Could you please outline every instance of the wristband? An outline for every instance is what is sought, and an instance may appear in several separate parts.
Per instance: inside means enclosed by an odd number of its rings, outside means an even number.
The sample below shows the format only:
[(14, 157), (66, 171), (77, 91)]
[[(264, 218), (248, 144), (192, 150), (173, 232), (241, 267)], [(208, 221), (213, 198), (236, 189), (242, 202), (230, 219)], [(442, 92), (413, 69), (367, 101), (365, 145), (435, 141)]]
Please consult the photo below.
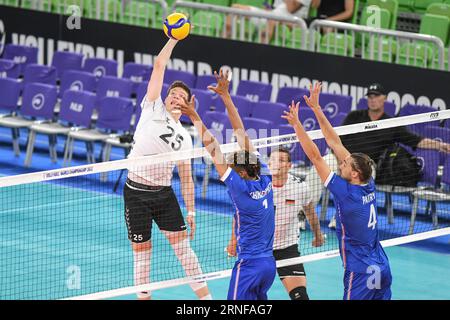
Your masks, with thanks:
[(188, 212), (188, 216), (196, 217), (194, 216), (196, 215), (195, 211), (190, 211), (192, 212)]

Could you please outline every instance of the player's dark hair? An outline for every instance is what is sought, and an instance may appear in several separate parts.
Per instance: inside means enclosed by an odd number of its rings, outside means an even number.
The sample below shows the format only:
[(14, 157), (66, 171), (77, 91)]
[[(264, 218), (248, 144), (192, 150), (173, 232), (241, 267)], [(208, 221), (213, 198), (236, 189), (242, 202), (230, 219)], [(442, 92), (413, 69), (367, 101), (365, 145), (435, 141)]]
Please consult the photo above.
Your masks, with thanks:
[(367, 155), (362, 153), (352, 153), (351, 156), (353, 160), (351, 165), (353, 170), (358, 172), (359, 174), (360, 179), (363, 183), (367, 183), (372, 176), (373, 165), (374, 163), (372, 159)]
[(288, 162), (292, 162), (292, 159), (290, 151), (288, 148), (281, 146), (271, 150), (270, 156), (273, 154), (271, 153), (278, 152), (287, 154), (288, 158)]
[(232, 154), (228, 158), (228, 162), (232, 167), (233, 169), (238, 170), (244, 170), (247, 172), (248, 176), (252, 178), (256, 178), (260, 176), (261, 168), (261, 164), (258, 158), (255, 154), (245, 151), (241, 150)]
[(178, 81), (174, 81), (170, 86), (167, 91), (167, 93), (168, 95), (170, 91), (175, 88), (180, 88), (187, 92), (188, 96), (188, 100), (190, 100), (192, 95), (190, 88), (182, 81), (176, 80)]

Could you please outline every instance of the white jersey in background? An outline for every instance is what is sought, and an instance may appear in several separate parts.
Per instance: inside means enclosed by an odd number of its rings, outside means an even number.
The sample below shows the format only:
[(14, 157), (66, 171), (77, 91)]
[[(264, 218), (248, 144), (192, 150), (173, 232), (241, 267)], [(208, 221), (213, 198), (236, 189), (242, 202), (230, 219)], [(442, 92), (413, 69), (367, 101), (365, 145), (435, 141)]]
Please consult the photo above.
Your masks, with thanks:
[[(134, 134), (134, 139), (133, 146), (128, 158), (140, 157), (174, 151), (188, 150), (193, 148), (192, 140), (189, 134), (179, 121), (177, 122), (173, 119), (172, 115), (167, 111), (161, 98), (151, 102), (147, 100), (145, 96), (141, 104), (142, 112)], [(159, 164), (129, 168), (129, 178), (135, 182), (149, 185), (164, 186), (170, 186), (171, 184), (175, 162), (169, 161)]]
[(273, 249), (276, 250), (283, 249), (293, 245), (297, 245), (299, 240), (298, 213), (302, 208), (311, 202), (311, 197), (309, 185), (305, 182), (303, 182), (291, 175), (289, 175), (287, 181), (284, 186), (280, 187), (273, 185), (275, 212), (275, 231)]

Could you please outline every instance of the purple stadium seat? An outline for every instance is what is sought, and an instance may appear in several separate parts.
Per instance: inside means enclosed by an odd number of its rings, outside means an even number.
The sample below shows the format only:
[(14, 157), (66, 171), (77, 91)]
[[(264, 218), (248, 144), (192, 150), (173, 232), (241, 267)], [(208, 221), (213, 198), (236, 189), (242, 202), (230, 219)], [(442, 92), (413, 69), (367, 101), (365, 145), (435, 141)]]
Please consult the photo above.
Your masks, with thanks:
[(238, 85), (236, 96), (237, 95), (245, 97), (254, 102), (263, 101), (270, 101), (272, 89), (272, 85), (263, 83), (245, 80), (241, 80)]
[[(194, 96), (195, 94), (196, 109), (200, 117), (202, 117), (206, 112), (211, 111), (211, 109), (213, 102), (213, 93), (207, 90), (196, 89), (192, 89), (191, 92)], [(185, 115), (181, 115), (183, 116), (179, 119), (183, 122), (187, 123), (191, 123), (190, 119)]]
[[(241, 117), (250, 117), (252, 113), (253, 105), (253, 103), (248, 99), (244, 97), (238, 96), (234, 96), (232, 95), (231, 97)], [(215, 105), (215, 111), (222, 112), (226, 112), (226, 108), (221, 98), (220, 98), (216, 100)]]
[[(25, 162), (24, 166), (30, 167), (34, 148), (35, 139), (37, 134), (43, 134), (49, 136), (49, 151), (52, 162), (57, 163), (57, 155), (56, 148), (58, 135), (68, 135), (71, 131), (71, 126), (88, 128), (91, 123), (91, 118), (94, 110), (95, 94), (90, 92), (66, 90), (63, 95), (60, 110), (57, 121), (38, 123), (31, 126), (29, 134)], [(66, 143), (65, 156), (66, 154), (68, 143)]]
[(347, 115), (347, 114), (342, 113), (338, 113), (336, 116), (330, 119), (329, 120), (331, 124), (333, 127), (337, 127), (342, 125)]
[(65, 91), (68, 90), (85, 91), (94, 92), (96, 87), (96, 79), (94, 75), (90, 73), (82, 71), (69, 70), (65, 72), (62, 77), (59, 94), (59, 97), (62, 97)]
[(271, 135), (271, 131), (274, 127), (274, 125), (272, 121), (262, 119), (245, 117), (246, 118), (242, 118), (243, 123), (247, 133), (251, 140), (256, 139), (269, 137)]
[(220, 144), (229, 143), (233, 134), (233, 130), (230, 122), (228, 117), (225, 113), (213, 111), (209, 111), (204, 114), (202, 119), (205, 125), (216, 138)]
[(444, 125), (445, 128), (449, 128), (450, 130), (450, 119), (446, 119)]
[(169, 85), (173, 83), (175, 81), (181, 81), (185, 83), (189, 88), (193, 88), (195, 87), (196, 77), (195, 75), (189, 72), (173, 70), (169, 69), (165, 71), (164, 78), (164, 83), (168, 84)]
[(54, 108), (57, 101), (57, 90), (56, 86), (52, 85), (45, 84), (39, 83), (29, 83), (24, 86), (23, 96), (22, 101), (22, 105), (20, 109), (20, 114), (24, 116), (35, 117), (41, 119), (45, 119), (49, 120), (53, 118), (54, 114)]
[(16, 111), (18, 108), (18, 101), (20, 96), (20, 92), (22, 87), (21, 83), (17, 80), (8, 78), (0, 78), (0, 109), (4, 109), (10, 111)]
[(118, 97), (104, 97), (98, 101), (98, 105), (97, 109), (99, 113), (96, 125), (97, 128), (116, 131), (129, 131), (131, 128), (131, 118), (134, 111), (134, 107), (131, 99), (124, 98)]
[[(216, 80), (214, 75), (200, 75), (202, 76), (197, 76), (195, 87), (197, 89), (207, 90), (207, 87), (211, 85), (216, 85)], [(229, 91), (232, 92), (233, 84), (232, 80), (229, 85)]]
[(82, 68), (83, 55), (82, 54), (63, 51), (58, 51), (53, 54), (52, 64), (57, 70), (57, 76), (59, 80), (64, 72), (64, 71), (69, 70), (81, 70)]
[(402, 107), (399, 113), (399, 116), (406, 116), (416, 114), (432, 112), (439, 111), (438, 109), (426, 106), (420, 106), (416, 105), (406, 104), (406, 105)]
[(21, 70), (20, 69), (20, 65), (16, 63), (12, 60), (2, 59), (0, 59), (0, 78), (12, 78), (16, 79), (20, 77)]
[(195, 87), (195, 88), (205, 90), (207, 90), (207, 87), (211, 85), (215, 85), (217, 81), (216, 80), (214, 75), (200, 75), (202, 76), (197, 76)]
[(57, 75), (57, 71), (55, 67), (51, 66), (45, 66), (37, 64), (29, 64), (25, 67), (24, 74), (24, 84), (29, 83), (33, 83), (35, 82), (48, 84), (52, 85), (56, 85)]
[(308, 107), (300, 107), (299, 110), (299, 118), (305, 129), (307, 131), (320, 129), (319, 123), (318, 122), (313, 111)]
[(431, 139), (447, 143), (450, 143), (450, 129), (431, 125), (427, 125), (429, 126), (424, 126), (419, 128), (416, 132), (420, 134), (422, 136)]
[(309, 92), (307, 89), (303, 89), (294, 87), (283, 87), (279, 89), (277, 98), (277, 102), (287, 105), (290, 105), (292, 101), (298, 102), (300, 101), (303, 105), (304, 103), (303, 96), (305, 95), (309, 96)]
[(421, 165), (421, 170), (422, 176), (419, 182), (423, 182), (434, 186), (436, 183), (437, 175), (438, 171), (438, 167), (440, 163), (440, 156), (439, 152), (435, 150), (425, 149), (417, 149), (415, 154), (419, 161)]
[(104, 76), (110, 76), (117, 77), (117, 73), (118, 63), (114, 60), (109, 59), (93, 58), (88, 58), (84, 61), (83, 70), (94, 74), (97, 79), (99, 79)]
[(350, 96), (341, 95), (333, 94), (321, 93), (319, 100), (320, 105), (327, 116), (330, 119), (336, 116), (340, 113), (348, 114), (352, 108), (352, 97)]
[(124, 69), (122, 77), (131, 80), (133, 83), (133, 94), (137, 94), (138, 87), (141, 82), (143, 82), (147, 83), (149, 80), (153, 69), (152, 66), (148, 65), (139, 64), (131, 62), (129, 62), (124, 65)]
[(147, 93), (148, 83), (143, 82), (139, 84), (138, 84), (136, 92), (136, 106), (140, 106), (141, 103), (144, 97)]
[(39, 119), (49, 120), (53, 118), (53, 112), (57, 99), (57, 90), (55, 86), (37, 83), (28, 83), (30, 84), (25, 84), (22, 99), (22, 105), (19, 111), (19, 115), (14, 115), (2, 117), (0, 119), (0, 126), (10, 128), (12, 133), (12, 139), (13, 149), (16, 156), (20, 156), (20, 150), (18, 138), (19, 138), (19, 130), (22, 128), (28, 128), (34, 124), (34, 120)]
[(283, 111), (289, 111), (289, 109), (286, 105), (279, 103), (274, 103), (262, 101), (257, 103), (253, 103), (252, 113), (252, 117), (271, 121), (276, 126), (286, 123), (285, 119), (281, 118), (282, 115), (284, 115)]
[(443, 171), (442, 182), (447, 185), (450, 185), (450, 157), (448, 156), (447, 156), (444, 163), (444, 167)]
[(61, 107), (60, 112), (58, 117), (58, 121), (64, 123), (71, 123), (75, 126), (80, 126), (88, 129), (91, 125), (91, 120), (95, 105), (96, 97), (94, 93), (85, 91), (76, 91), (68, 90), (64, 92), (61, 103)]
[[(392, 117), (395, 117), (396, 115), (396, 106), (393, 102), (387, 101), (385, 101), (384, 108), (384, 112), (388, 115)], [(368, 103), (366, 98), (361, 98), (358, 103), (357, 106), (357, 110), (364, 110), (368, 109)]]
[[(433, 107), (421, 106), (408, 104), (404, 106), (403, 106), (400, 111), (398, 116), (407, 116), (416, 114), (434, 112), (439, 111), (439, 109), (431, 108)], [(418, 123), (413, 125), (409, 125), (408, 128), (413, 131), (416, 132), (420, 131), (422, 129), (427, 126), (433, 125), (434, 126), (440, 126), (440, 121), (438, 120), (439, 121), (434, 121), (423, 123)]]
[(97, 90), (97, 98), (100, 99), (104, 97), (122, 97), (127, 98), (131, 97), (132, 90), (133, 84), (130, 80), (108, 76), (104, 76), (98, 81)]
[(5, 59), (12, 60), (16, 63), (20, 65), (19, 69), (20, 74), (23, 75), (24, 69), (26, 65), (31, 64), (36, 64), (38, 56), (38, 48), (34, 47), (23, 46), (10, 44), (7, 44), (2, 58)]

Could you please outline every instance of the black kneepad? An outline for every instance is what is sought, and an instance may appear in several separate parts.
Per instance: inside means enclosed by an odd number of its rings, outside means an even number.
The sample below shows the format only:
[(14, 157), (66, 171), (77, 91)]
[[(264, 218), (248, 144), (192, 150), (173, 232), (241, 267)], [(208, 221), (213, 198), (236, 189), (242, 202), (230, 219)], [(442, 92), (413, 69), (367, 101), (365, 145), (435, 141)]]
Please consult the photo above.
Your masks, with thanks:
[(289, 294), (291, 300), (309, 300), (309, 298), (305, 287), (301, 286), (303, 287), (297, 287), (290, 291)]

